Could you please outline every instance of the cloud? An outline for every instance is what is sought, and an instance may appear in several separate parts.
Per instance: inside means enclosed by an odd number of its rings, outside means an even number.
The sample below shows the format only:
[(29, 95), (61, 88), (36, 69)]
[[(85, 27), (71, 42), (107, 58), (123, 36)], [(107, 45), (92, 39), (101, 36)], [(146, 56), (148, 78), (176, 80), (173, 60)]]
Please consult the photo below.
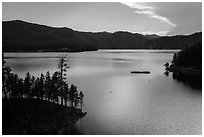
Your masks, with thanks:
[(168, 24), (173, 27), (176, 27), (176, 24), (172, 23), (168, 18), (158, 15), (155, 11), (155, 8), (154, 7), (146, 6), (136, 3), (132, 2), (121, 2), (122, 4), (134, 9), (136, 10), (134, 12), (138, 14), (144, 14), (148, 16), (156, 19), (160, 21)]
[(156, 34), (160, 36), (165, 36), (171, 31), (166, 30), (168, 31), (156, 31), (158, 32), (154, 31), (156, 32), (151, 31), (147, 31), (141, 32), (143, 35), (150, 34)]
[(134, 8), (140, 10), (152, 10), (155, 8), (152, 7), (140, 5), (136, 3), (132, 2), (121, 2), (121, 4), (128, 6), (132, 8)]

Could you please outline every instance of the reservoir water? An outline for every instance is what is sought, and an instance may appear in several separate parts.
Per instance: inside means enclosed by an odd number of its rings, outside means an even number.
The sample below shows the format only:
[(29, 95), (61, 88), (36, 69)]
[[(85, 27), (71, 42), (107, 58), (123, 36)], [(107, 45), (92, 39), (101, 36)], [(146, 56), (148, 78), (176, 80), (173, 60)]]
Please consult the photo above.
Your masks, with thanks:
[[(77, 85), (78, 90), (82, 90), (85, 94), (83, 110), (88, 113), (85, 117), (76, 122), (72, 128), (66, 127), (58, 131), (58, 134), (105, 134), (136, 134), (202, 134), (202, 93), (201, 89), (197, 89), (173, 79), (171, 72), (168, 76), (164, 75), (165, 69), (164, 64), (171, 61), (175, 52), (174, 50), (99, 50), (99, 51), (75, 53), (5, 53), (6, 62), (6, 66), (10, 66), (13, 72), (24, 78), (28, 71), (31, 75), (38, 76), (42, 73), (45, 74), (48, 70), (52, 73), (57, 70), (58, 58), (61, 54), (67, 54), (69, 59), (68, 63), (70, 67), (67, 73), (67, 79), (68, 83)], [(131, 74), (130, 71), (150, 71), (150, 74)]]

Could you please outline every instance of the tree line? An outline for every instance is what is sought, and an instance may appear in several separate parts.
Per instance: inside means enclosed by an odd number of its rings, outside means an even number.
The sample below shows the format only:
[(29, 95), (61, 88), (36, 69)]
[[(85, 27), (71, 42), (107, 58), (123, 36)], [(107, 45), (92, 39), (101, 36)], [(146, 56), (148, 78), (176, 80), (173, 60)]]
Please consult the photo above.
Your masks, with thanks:
[(191, 47), (184, 49), (183, 50), (179, 52), (174, 54), (173, 58), (172, 63), (173, 66), (186, 67), (190, 67), (196, 69), (202, 69), (202, 43), (200, 42), (195, 44)]
[(8, 99), (10, 98), (15, 100), (16, 99), (23, 99), (21, 98), (34, 99), (46, 100), (48, 101), (66, 106), (68, 106), (68, 102), (72, 108), (76, 108), (80, 107), (82, 110), (84, 94), (82, 91), (78, 91), (76, 85), (71, 84), (70, 88), (68, 84), (66, 81), (66, 72), (69, 67), (67, 64), (67, 60), (68, 61), (66, 56), (62, 56), (59, 58), (59, 62), (58, 66), (59, 70), (53, 73), (52, 77), (49, 71), (47, 71), (45, 75), (43, 74), (42, 73), (40, 77), (31, 76), (29, 72), (27, 72), (25, 78), (19, 78), (17, 74), (15, 74), (12, 72), (10, 67), (5, 66), (5, 65), (4, 54), (2, 58), (3, 59), (2, 70), (2, 86), (3, 98)]

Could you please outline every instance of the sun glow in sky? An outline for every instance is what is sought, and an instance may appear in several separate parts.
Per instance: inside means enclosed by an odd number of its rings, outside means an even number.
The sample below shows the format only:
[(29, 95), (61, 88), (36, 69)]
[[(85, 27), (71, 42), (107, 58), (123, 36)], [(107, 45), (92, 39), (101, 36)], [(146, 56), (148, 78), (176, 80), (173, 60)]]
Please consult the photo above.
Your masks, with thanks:
[(136, 33), (166, 35), (189, 34), (202, 30), (202, 2), (163, 2), (165, 3), (157, 2), (120, 2), (81, 2), (73, 3), (75, 2), (57, 3), (39, 3), (41, 2), (33, 3), (9, 3), (3, 2), (2, 7), (2, 15), (3, 21), (12, 20), (22, 20), (30, 22), (52, 26), (57, 27), (68, 27), (80, 31), (96, 32), (103, 31), (113, 32), (118, 31), (128, 31), (134, 33)]

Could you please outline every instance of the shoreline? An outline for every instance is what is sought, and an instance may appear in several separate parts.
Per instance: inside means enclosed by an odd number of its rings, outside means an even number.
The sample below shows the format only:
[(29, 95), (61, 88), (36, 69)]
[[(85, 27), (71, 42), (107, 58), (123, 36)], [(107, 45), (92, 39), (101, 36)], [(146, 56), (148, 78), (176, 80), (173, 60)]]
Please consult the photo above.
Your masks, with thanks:
[(202, 89), (202, 69), (184, 68), (186, 67), (178, 67), (172, 66), (174, 67), (170, 67), (166, 69), (168, 71), (173, 73), (172, 75), (173, 79), (175, 79), (179, 81), (181, 81), (189, 85), (193, 88)]
[(45, 50), (35, 51), (7, 51), (5, 50), (1, 52), (8, 53), (45, 53), (52, 52), (50, 53), (56, 52), (61, 53), (65, 52), (68, 53), (66, 52), (71, 53), (76, 53), (80, 52), (78, 53), (83, 52), (94, 51), (98, 51), (98, 49), (96, 50), (88, 50), (74, 51), (70, 51), (72, 50), (68, 51), (64, 50), (59, 51), (55, 50), (57, 51), (53, 50), (51, 51), (47, 50), (43, 51)]
[(166, 68), (166, 70), (172, 72), (176, 72), (188, 75), (199, 76), (203, 77), (202, 76), (202, 68), (201, 70), (197, 69), (188, 68), (184, 67), (177, 67), (173, 66), (173, 67)]

